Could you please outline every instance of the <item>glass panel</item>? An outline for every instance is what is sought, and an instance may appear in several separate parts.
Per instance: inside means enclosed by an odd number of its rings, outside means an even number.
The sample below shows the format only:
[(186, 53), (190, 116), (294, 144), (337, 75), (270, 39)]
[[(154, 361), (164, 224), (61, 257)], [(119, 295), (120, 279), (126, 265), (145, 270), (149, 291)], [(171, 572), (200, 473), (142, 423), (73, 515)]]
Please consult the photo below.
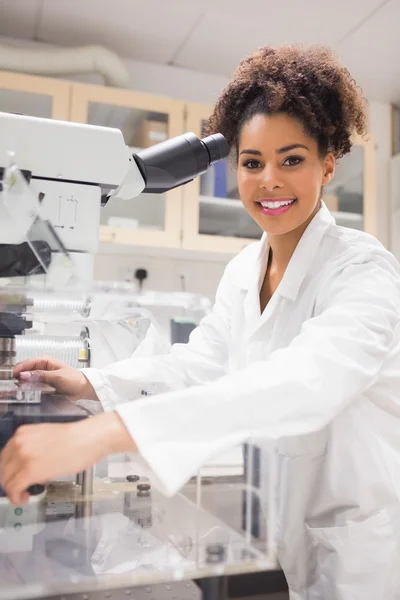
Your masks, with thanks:
[[(101, 126), (112, 127), (120, 129), (124, 136), (126, 143), (133, 151), (151, 146), (168, 138), (168, 114), (147, 111), (124, 106), (94, 102), (89, 102), (88, 113), (88, 123)], [(101, 210), (101, 224), (116, 227), (135, 229), (139, 228), (159, 230), (164, 230), (165, 224), (165, 210), (166, 194), (143, 194), (129, 201), (113, 199)]]
[(325, 187), (325, 201), (328, 207), (334, 216), (338, 225), (345, 226), (356, 229), (363, 230), (364, 196), (364, 148), (361, 146), (354, 146), (350, 154), (346, 155), (337, 162), (335, 175), (331, 183)]
[(0, 111), (2, 112), (15, 113), (44, 118), (52, 118), (52, 97), (49, 95), (39, 94), (30, 92), (6, 89), (0, 89)]
[[(92, 474), (86, 473), (83, 482), (70, 479), (52, 482), (48, 487), (37, 485), (31, 487), (31, 504), (23, 506), (11, 506), (4, 497), (0, 499), (2, 534), (0, 538), (0, 570), (2, 598), (40, 598), (72, 593), (81, 594), (80, 598), (87, 598), (92, 591), (102, 592), (101, 597), (107, 597), (106, 590), (120, 588), (124, 594), (136, 598), (135, 586), (146, 586), (146, 596), (153, 599), (154, 587), (163, 581), (165, 593), (157, 597), (173, 597), (172, 588), (179, 581), (203, 577), (277, 570), (277, 563), (272, 550), (261, 536), (252, 536), (246, 524), (245, 515), (252, 489), (243, 476), (225, 476), (209, 478), (203, 482), (195, 478), (177, 495), (169, 499), (158, 491), (149, 473), (139, 461), (135, 464), (119, 456), (97, 465), (99, 474), (92, 481)], [(249, 523), (266, 525), (267, 515), (249, 510)], [(70, 405), (70, 417), (82, 418), (78, 407)], [(191, 590), (187, 588), (185, 598), (193, 598)]]
[[(199, 233), (204, 234), (244, 238), (259, 239), (262, 233), (259, 227), (248, 214), (244, 208), (239, 198), (234, 156), (230, 156), (229, 158), (216, 164), (200, 177), (200, 214)], [(206, 120), (202, 122), (202, 138), (205, 134)]]

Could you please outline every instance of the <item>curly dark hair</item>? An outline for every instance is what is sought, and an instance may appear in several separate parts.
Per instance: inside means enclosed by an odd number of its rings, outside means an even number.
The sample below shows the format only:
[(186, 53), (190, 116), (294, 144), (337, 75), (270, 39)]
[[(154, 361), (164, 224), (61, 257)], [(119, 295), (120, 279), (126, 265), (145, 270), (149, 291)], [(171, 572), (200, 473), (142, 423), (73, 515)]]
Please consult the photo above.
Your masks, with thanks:
[(266, 46), (260, 48), (241, 62), (228, 85), (220, 94), (208, 123), (208, 133), (220, 132), (225, 136), (230, 147), (237, 150), (241, 129), (245, 122), (257, 114), (268, 114), (283, 112), (298, 119), (303, 125), (307, 134), (316, 139), (321, 156), (331, 151), (337, 160), (351, 150), (353, 133), (362, 136), (366, 134), (366, 103), (361, 91), (346, 68), (340, 64), (331, 50), (324, 46), (315, 46), (287, 45), (277, 48)]

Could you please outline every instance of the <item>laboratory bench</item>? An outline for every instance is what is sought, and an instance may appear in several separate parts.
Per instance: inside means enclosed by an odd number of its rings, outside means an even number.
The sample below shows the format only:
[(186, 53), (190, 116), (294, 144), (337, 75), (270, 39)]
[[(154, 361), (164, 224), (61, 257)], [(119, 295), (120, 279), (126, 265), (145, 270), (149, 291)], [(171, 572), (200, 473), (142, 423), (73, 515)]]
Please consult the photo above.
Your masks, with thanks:
[[(82, 476), (54, 481), (45, 486), (37, 485), (30, 487), (30, 501), (22, 506), (11, 505), (4, 493), (0, 494), (0, 600), (69, 599), (90, 600), (127, 598), (152, 600), (179, 599), (227, 600), (237, 598), (267, 598), (282, 600), (287, 599), (285, 578), (278, 567), (275, 554), (268, 550), (264, 524), (257, 523), (257, 538), (246, 525), (247, 519), (263, 521), (264, 517), (248, 501), (252, 493), (243, 474), (195, 476), (173, 497), (165, 497), (153, 483), (152, 476), (138, 457), (119, 455), (107, 458), (85, 474), (91, 478), (90, 483), (84, 483)], [(37, 405), (2, 405), (0, 424), (2, 446), (20, 424), (38, 422), (65, 422), (87, 418), (89, 411), (60, 397), (47, 396)]]

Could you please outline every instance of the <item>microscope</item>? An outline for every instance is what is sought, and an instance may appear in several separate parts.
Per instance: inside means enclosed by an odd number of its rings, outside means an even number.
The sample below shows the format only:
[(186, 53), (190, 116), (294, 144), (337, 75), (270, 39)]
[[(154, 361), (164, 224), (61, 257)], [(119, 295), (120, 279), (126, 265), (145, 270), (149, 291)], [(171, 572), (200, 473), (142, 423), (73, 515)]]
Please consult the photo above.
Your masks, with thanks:
[[(214, 163), (228, 156), (228, 144), (220, 133), (200, 140), (194, 133), (186, 133), (132, 154), (119, 130), (103, 127), (4, 113), (0, 113), (0, 278), (7, 278), (13, 285), (0, 287), (0, 380), (12, 380), (18, 341), (33, 324), (28, 315), (40, 305), (46, 305), (46, 291), (90, 288), (93, 274), (93, 264), (98, 245), (101, 207), (117, 198), (127, 202), (142, 193), (162, 193), (187, 183), (204, 172)], [(88, 366), (88, 341), (83, 330), (81, 347), (77, 350), (81, 360), (78, 366)], [(28, 287), (41, 281), (44, 286), (39, 301), (36, 294), (27, 293)], [(82, 310), (88, 310), (87, 302)]]

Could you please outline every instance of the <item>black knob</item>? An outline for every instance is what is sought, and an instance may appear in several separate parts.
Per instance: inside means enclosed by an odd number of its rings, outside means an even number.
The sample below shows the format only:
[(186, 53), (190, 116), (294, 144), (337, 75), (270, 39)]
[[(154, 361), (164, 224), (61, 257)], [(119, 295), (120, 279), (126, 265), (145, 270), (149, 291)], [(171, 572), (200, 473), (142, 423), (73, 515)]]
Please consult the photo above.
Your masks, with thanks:
[(135, 271), (134, 276), (139, 282), (139, 289), (141, 290), (143, 286), (143, 282), (148, 276), (148, 272), (146, 269), (142, 268), (139, 268)]

